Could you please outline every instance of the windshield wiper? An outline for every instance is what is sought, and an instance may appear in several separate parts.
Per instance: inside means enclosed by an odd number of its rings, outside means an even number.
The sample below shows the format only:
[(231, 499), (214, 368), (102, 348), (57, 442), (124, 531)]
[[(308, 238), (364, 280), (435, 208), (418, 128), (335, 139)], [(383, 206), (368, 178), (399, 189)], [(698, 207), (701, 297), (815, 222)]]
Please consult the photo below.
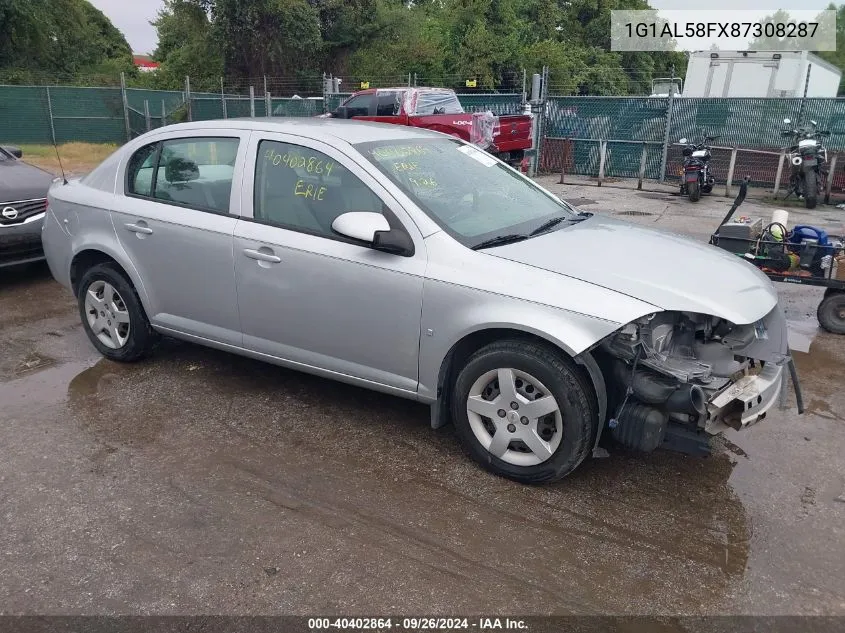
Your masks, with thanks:
[(555, 226), (559, 224), (567, 219), (566, 217), (555, 217), (545, 222), (541, 225), (532, 231), (529, 235), (534, 236), (547, 231)]
[(471, 247), (472, 250), (477, 250), (490, 247), (508, 244), (528, 239), (529, 235), (521, 234), (508, 234), (497, 236), (481, 242)]

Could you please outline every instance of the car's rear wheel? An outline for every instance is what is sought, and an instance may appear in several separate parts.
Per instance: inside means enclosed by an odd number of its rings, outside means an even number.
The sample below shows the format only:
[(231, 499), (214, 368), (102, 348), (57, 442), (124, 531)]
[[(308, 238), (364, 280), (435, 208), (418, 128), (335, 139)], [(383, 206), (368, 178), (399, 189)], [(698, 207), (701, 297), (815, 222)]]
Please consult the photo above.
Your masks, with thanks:
[(594, 394), (570, 360), (552, 347), (539, 343), (512, 340), (493, 343), (473, 354), (459, 373), (453, 389), (452, 414), (462, 445), (476, 461), (492, 472), (525, 483), (537, 483), (557, 480), (572, 472), (589, 454), (597, 420)]
[(94, 266), (84, 273), (78, 287), (78, 304), (83, 326), (91, 342), (103, 356), (115, 361), (128, 362), (139, 360), (151, 352), (158, 337), (151, 327), (135, 290), (131, 283), (116, 266), (106, 263)]

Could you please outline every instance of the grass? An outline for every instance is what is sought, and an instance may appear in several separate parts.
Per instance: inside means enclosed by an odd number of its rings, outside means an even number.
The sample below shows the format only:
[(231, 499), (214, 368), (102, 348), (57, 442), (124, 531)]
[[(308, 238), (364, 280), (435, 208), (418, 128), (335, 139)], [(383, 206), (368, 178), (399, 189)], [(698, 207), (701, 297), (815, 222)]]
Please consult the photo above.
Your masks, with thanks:
[[(57, 146), (67, 176), (81, 176), (93, 169), (118, 148), (115, 144), (98, 144), (74, 142)], [(51, 145), (12, 144), (22, 149), (24, 161), (39, 167), (59, 176), (61, 172), (56, 154), (56, 149)]]

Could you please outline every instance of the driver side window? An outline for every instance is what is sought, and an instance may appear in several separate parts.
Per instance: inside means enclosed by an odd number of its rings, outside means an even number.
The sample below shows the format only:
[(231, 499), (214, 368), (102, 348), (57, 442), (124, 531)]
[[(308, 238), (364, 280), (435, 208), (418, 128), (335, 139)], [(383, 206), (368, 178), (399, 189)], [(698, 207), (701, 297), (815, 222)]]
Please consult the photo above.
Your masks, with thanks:
[(369, 116), (371, 108), (373, 104), (374, 98), (374, 94), (365, 94), (353, 97), (344, 104), (346, 108), (347, 118), (351, 118), (355, 116)]
[(356, 176), (332, 158), (316, 150), (298, 145), (266, 140), (259, 144), (256, 168), (254, 194), (254, 218), (274, 226), (336, 239), (341, 239), (331, 228), (333, 222), (341, 214), (353, 211), (382, 213), (384, 206), (380, 198)]

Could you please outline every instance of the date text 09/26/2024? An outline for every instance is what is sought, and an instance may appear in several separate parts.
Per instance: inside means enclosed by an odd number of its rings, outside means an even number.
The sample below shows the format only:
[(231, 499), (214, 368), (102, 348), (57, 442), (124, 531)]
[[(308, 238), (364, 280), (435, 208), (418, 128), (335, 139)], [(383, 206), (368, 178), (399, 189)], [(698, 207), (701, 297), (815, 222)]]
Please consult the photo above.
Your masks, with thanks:
[(319, 631), (336, 629), (381, 631), (394, 629), (412, 631), (447, 630), (473, 630), (482, 632), (504, 630), (515, 630), (528, 631), (527, 623), (520, 619), (492, 617), (469, 618), (425, 617), (381, 618), (351, 617), (349, 618), (309, 618), (307, 625), (309, 631)]

